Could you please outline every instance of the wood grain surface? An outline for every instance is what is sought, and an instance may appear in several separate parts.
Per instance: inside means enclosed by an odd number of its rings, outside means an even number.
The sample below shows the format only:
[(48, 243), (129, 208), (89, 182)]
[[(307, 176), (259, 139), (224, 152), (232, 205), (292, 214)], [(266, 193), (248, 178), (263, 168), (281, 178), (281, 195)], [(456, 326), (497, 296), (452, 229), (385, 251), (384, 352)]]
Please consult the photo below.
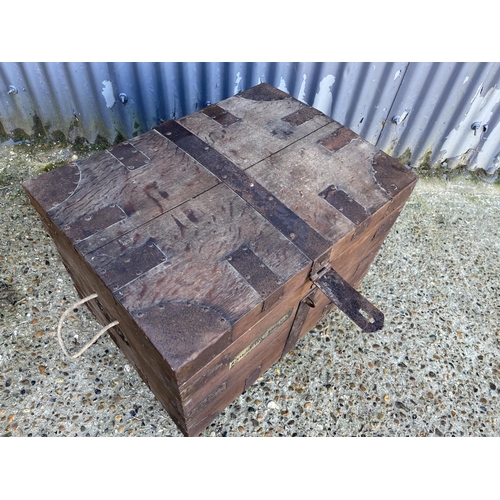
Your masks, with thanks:
[[(224, 185), (218, 185), (212, 189), (99, 248), (86, 256), (97, 274), (123, 304), (140, 327), (144, 329), (157, 348), (177, 373), (179, 380), (200, 367), (191, 364), (204, 364), (216, 351), (237, 337), (243, 326), (234, 331), (233, 327), (253, 312), (253, 321), (260, 315), (267, 295), (262, 295), (252, 285), (251, 278), (241, 274), (227, 259), (240, 248), (246, 246), (269, 270), (280, 288), (286, 284), (299, 288), (307, 279), (310, 261), (288, 240), (259, 214)], [(149, 323), (152, 308), (165, 303), (188, 303), (207, 309), (220, 316), (224, 329), (217, 328), (209, 335), (202, 326), (207, 317), (203, 317), (199, 336), (193, 328), (188, 341), (170, 331), (168, 309), (153, 323)], [(145, 266), (143, 253), (134, 250), (149, 245), (165, 259), (149, 269)], [(116, 281), (117, 260), (121, 264), (128, 258), (128, 271), (120, 273), (120, 277), (129, 277), (126, 283)], [(186, 323), (195, 321), (196, 316), (194, 307), (193, 314), (184, 318)]]
[(256, 101), (239, 96), (235, 96), (217, 103), (219, 107), (239, 120), (228, 125), (224, 125), (211, 118), (202, 110), (180, 119), (180, 123), (198, 137), (222, 153), (239, 167), (245, 169), (294, 143), (307, 135), (331, 122), (330, 118), (320, 112), (289, 96), (282, 100)]
[[(48, 212), (52, 220), (64, 230), (73, 243), (85, 254), (123, 235), (219, 183), (215, 177), (187, 155), (153, 131), (128, 141), (148, 157), (150, 161), (139, 168), (129, 171), (112, 153), (105, 151), (76, 164), (80, 172), (80, 181), (74, 193)], [(81, 239), (81, 223), (87, 219), (89, 227), (96, 213), (111, 206), (117, 206), (124, 216), (107, 227), (97, 226), (94, 232)]]

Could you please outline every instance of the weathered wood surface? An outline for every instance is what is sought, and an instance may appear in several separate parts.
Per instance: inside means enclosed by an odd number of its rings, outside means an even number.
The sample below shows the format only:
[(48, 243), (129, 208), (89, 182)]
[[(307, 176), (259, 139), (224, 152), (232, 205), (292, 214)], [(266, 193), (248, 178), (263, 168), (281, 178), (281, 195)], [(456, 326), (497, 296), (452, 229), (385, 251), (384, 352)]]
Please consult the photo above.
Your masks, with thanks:
[[(250, 363), (256, 355), (258, 360), (260, 349), (265, 349), (267, 344), (283, 332), (289, 332), (295, 317), (296, 307), (301, 298), (311, 287), (311, 283), (305, 283), (303, 286), (286, 296), (280, 303), (261, 319), (253, 324), (247, 331), (211, 360), (196, 374), (180, 386), (181, 395), (188, 409), (196, 406), (204, 396), (208, 395), (225, 379), (233, 376)], [(281, 347), (283, 351), (284, 345), (284, 339)], [(254, 368), (258, 367), (257, 363)]]
[(195, 435), (275, 361), (288, 352), (334, 305), (313, 283), (310, 278), (328, 264), (351, 285), (357, 288), (416, 183), (415, 175), (340, 124), (273, 87), (263, 84), (181, 119), (164, 123), (151, 132), (23, 184), (56, 245), (81, 297), (96, 292), (100, 297), (87, 305), (103, 325), (117, 318), (119, 325), (108, 331), (185, 435)]
[(314, 262), (331, 249), (331, 243), (309, 225), (291, 209), (284, 204), (265, 187), (216, 150), (179, 124), (172, 120), (154, 128), (200, 162), (233, 191), (268, 220), (284, 235), (289, 239)]
[[(352, 132), (345, 135), (332, 152), (322, 144), (337, 133), (341, 135), (340, 125), (333, 122), (258, 164), (248, 170), (249, 174), (264, 186), (312, 227), (334, 244), (390, 201), (392, 197), (379, 183), (375, 177), (373, 163), (378, 152), (374, 147)], [(328, 195), (328, 188), (344, 193), (343, 197), (333, 200)]]
[[(72, 243), (84, 254), (88, 253), (209, 189), (219, 183), (215, 177), (181, 150), (155, 132), (151, 131), (128, 142), (132, 147), (126, 151), (129, 157), (124, 157), (123, 147), (117, 146), (74, 164), (69, 169), (53, 174), (51, 179), (44, 180), (43, 185), (52, 185), (61, 182), (65, 185), (79, 175), (78, 184), (70, 194), (53, 206), (53, 190), (41, 190), (42, 182), (37, 179), (27, 181), (25, 185), (44, 209), (49, 206), (47, 213), (54, 223), (63, 230)], [(113, 209), (115, 215), (107, 227), (102, 219), (103, 211)], [(140, 166), (132, 159), (140, 155), (144, 163)]]
[[(284, 293), (289, 293), (289, 288), (301, 286), (307, 279), (310, 261), (268, 222), (224, 185), (220, 185), (86, 255), (94, 271), (115, 294), (176, 372), (178, 382), (182, 381), (233, 340), (262, 314), (262, 304), (271, 293), (285, 287)], [(257, 266), (265, 266), (272, 277), (269, 287), (270, 292), (263, 297), (252, 285), (253, 270), (248, 269), (243, 276), (231, 263), (230, 256), (240, 248), (246, 248), (256, 256)], [(185, 311), (184, 322), (190, 329), (189, 335), (185, 335), (180, 324), (173, 325), (168, 316), (174, 311), (168, 304), (190, 304), (191, 315)], [(157, 264), (147, 268), (143, 256), (145, 251), (133, 251), (149, 247), (158, 254)], [(200, 321), (199, 329), (195, 329), (196, 321)], [(207, 324), (208, 317), (213, 321)]]
[(179, 123), (208, 144), (216, 149), (241, 168), (246, 169), (332, 121), (324, 114), (284, 93), (275, 92), (272, 87), (262, 86), (260, 96), (250, 92), (243, 92), (235, 96), (180, 119)]

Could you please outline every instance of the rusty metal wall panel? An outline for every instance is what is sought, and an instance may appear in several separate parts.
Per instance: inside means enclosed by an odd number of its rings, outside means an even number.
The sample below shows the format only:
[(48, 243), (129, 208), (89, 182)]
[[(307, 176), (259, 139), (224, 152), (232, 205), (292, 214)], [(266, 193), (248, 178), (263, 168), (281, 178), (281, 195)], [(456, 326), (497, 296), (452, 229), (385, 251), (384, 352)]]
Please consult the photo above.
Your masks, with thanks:
[[(149, 63), (75, 63), (0, 63), (0, 143), (10, 137), (15, 140), (41, 136), (57, 139), (116, 142), (142, 133), (165, 120), (182, 116), (264, 81), (288, 92), (351, 128), (373, 144), (414, 167), (426, 166), (451, 168), (463, 165), (492, 174), (500, 168), (500, 63), (389, 63), (271, 62)], [(474, 136), (473, 123), (479, 123)]]
[(378, 147), (402, 160), (413, 167), (450, 168), (467, 165), (469, 169), (482, 169), (490, 175), (498, 169), (498, 159), (500, 152), (500, 109), (500, 63), (411, 63), (389, 113), (388, 122), (379, 140)]
[[(33, 119), (49, 135), (61, 134), (73, 141), (79, 136), (93, 143), (99, 135), (112, 143), (118, 136), (129, 137), (150, 129), (161, 121), (191, 113), (211, 102), (216, 102), (263, 81), (273, 84), (349, 126), (373, 143), (379, 138), (388, 108), (395, 96), (407, 63), (140, 63), (2, 63), (0, 67), (0, 120), (7, 135), (12, 135), (15, 129), (23, 130), (29, 136), (36, 134)], [(9, 85), (15, 85), (19, 90), (17, 95), (7, 94)], [(125, 104), (120, 99), (120, 94), (124, 94)]]

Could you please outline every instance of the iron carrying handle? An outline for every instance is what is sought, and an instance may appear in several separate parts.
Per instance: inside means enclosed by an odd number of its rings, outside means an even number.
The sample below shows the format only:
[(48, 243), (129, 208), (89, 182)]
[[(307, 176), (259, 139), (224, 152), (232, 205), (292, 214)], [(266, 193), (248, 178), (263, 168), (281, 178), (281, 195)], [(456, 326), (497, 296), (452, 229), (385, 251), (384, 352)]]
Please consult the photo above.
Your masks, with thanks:
[(384, 325), (384, 314), (358, 292), (337, 273), (332, 268), (314, 282), (317, 287), (343, 312), (357, 325), (366, 333), (374, 332), (382, 329)]

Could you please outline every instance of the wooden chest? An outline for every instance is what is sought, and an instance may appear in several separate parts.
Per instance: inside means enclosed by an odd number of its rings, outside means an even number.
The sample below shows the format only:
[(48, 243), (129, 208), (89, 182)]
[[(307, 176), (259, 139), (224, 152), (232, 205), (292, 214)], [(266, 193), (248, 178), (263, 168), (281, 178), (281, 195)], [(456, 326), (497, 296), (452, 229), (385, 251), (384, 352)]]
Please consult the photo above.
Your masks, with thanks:
[(365, 332), (382, 328), (384, 315), (353, 289), (358, 286), (417, 181), (416, 175), (332, 119), (268, 84), (261, 84), (179, 120), (164, 122), (149, 132), (107, 150), (25, 182), (24, 187), (56, 245), (81, 297), (96, 293), (99, 297), (87, 304), (102, 325), (118, 320), (119, 324), (108, 331), (185, 435), (198, 435), (228, 405), (301, 338), (336, 305), (353, 319)]

